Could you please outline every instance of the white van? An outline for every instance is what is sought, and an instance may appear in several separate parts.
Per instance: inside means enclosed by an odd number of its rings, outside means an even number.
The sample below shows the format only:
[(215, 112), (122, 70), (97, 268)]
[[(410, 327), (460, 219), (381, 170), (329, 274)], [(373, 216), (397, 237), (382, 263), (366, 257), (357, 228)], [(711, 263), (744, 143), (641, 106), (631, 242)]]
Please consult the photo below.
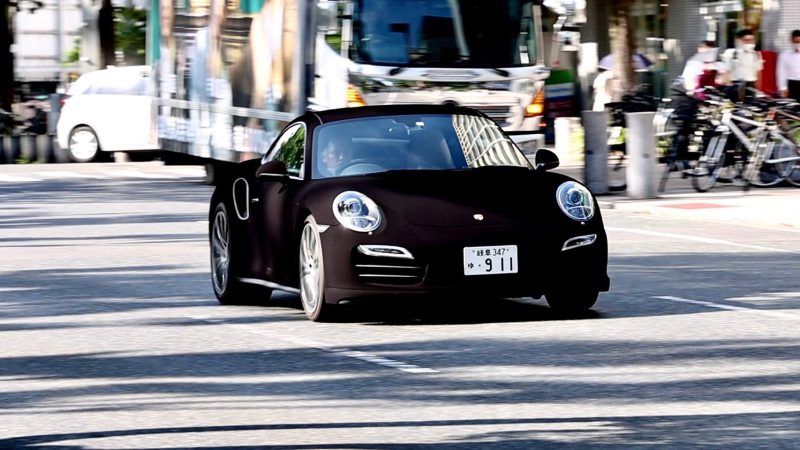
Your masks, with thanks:
[(57, 136), (60, 147), (66, 150), (70, 158), (76, 162), (87, 162), (97, 159), (101, 152), (111, 152), (152, 151), (158, 149), (157, 137), (151, 133), (152, 107), (152, 98), (149, 93), (150, 66), (129, 66), (89, 72), (81, 76), (71, 86), (62, 107), (57, 127)]

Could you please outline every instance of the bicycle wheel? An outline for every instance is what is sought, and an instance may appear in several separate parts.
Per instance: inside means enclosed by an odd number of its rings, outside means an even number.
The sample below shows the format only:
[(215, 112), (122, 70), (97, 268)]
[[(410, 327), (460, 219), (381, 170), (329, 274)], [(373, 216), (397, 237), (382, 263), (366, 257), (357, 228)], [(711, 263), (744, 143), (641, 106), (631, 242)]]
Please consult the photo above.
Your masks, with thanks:
[(794, 161), (785, 159), (795, 155), (794, 149), (777, 137), (771, 137), (764, 150), (758, 152), (754, 157), (754, 161), (748, 162), (747, 171), (745, 177), (750, 184), (759, 187), (768, 187), (776, 185), (782, 182), (791, 173)]
[(694, 170), (690, 171), (692, 185), (695, 190), (699, 192), (706, 192), (714, 186), (725, 164), (726, 154), (725, 149), (726, 137), (714, 137), (709, 142), (705, 154), (698, 160)]
[(773, 154), (772, 159), (779, 161), (774, 164), (779, 167), (778, 172), (782, 174), (784, 180), (794, 186), (800, 186), (800, 159), (794, 159), (796, 158), (800, 158), (800, 148), (796, 145), (781, 141), (780, 144), (781, 144)]

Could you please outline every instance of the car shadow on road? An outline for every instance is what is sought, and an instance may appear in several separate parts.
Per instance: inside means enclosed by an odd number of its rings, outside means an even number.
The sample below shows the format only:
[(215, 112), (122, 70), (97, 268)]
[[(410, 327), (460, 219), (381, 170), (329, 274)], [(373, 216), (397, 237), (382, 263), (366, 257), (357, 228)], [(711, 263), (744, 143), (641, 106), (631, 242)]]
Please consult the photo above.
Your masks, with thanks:
[[(602, 313), (591, 310), (580, 314), (569, 316), (557, 313), (548, 307), (543, 299), (522, 298), (514, 299), (484, 298), (399, 297), (389, 299), (384, 298), (337, 305), (333, 321), (339, 323), (352, 323), (372, 326), (437, 325), (448, 325), (517, 322), (533, 322), (559, 320), (578, 320), (599, 318), (603, 317)], [(265, 306), (271, 308), (282, 308), (290, 312), (303, 310), (299, 296), (291, 294), (275, 293)]]
[(400, 299), (382, 304), (370, 303), (345, 306), (339, 315), (339, 321), (359, 323), (372, 326), (389, 325), (397, 326), (410, 325), (457, 325), (516, 322), (534, 322), (560, 320), (575, 320), (601, 318), (601, 313), (591, 310), (578, 315), (568, 316), (557, 314), (546, 305), (543, 300), (535, 300), (530, 298), (514, 299), (481, 298), (451, 299), (432, 298), (428, 299)]

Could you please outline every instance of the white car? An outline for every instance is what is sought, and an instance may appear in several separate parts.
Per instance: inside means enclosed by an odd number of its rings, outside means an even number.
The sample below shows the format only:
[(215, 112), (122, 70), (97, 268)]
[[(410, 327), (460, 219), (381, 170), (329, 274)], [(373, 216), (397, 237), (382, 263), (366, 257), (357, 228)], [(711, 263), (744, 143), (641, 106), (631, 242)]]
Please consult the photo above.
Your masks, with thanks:
[(112, 152), (151, 151), (159, 149), (157, 139), (151, 131), (152, 121), (152, 98), (149, 94), (150, 66), (131, 66), (106, 69), (87, 73), (78, 78), (69, 89), (62, 107), (57, 127), (57, 136), (60, 147), (66, 150), (70, 158), (76, 162), (87, 162), (97, 159), (101, 152)]

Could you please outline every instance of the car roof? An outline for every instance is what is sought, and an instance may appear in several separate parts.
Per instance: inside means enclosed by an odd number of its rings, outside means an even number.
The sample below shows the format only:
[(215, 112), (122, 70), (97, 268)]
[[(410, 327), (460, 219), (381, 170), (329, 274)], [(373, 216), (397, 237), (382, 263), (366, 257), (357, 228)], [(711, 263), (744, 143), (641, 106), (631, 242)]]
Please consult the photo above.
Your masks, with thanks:
[(107, 80), (122, 79), (126, 77), (139, 76), (148, 76), (151, 70), (149, 65), (139, 65), (135, 66), (121, 66), (117, 67), (113, 66), (103, 69), (87, 72), (79, 76), (70, 86), (66, 95), (77, 95), (85, 93), (93, 84), (100, 83)]
[(408, 104), (406, 105), (388, 105), (355, 107), (325, 110), (310, 113), (317, 117), (322, 124), (343, 120), (398, 115), (414, 115), (418, 114), (422, 115), (443, 114), (480, 115), (476, 110), (460, 106), (447, 104), (443, 105), (419, 104)]

